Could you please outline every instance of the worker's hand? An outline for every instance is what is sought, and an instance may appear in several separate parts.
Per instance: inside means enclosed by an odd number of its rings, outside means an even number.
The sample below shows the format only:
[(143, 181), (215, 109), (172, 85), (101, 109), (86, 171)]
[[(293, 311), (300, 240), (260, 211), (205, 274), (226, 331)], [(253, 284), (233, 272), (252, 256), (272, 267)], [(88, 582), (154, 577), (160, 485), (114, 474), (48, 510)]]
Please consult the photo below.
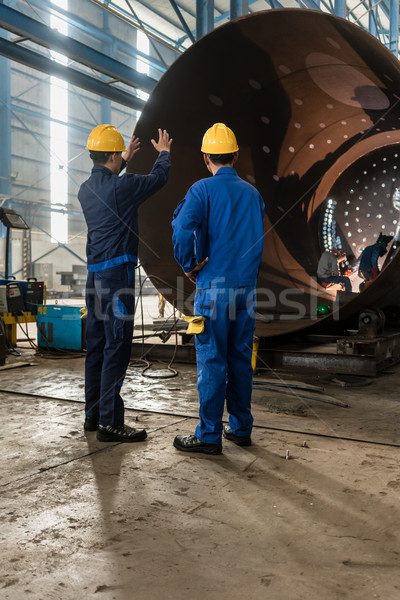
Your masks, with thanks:
[(123, 156), (124, 160), (128, 163), (133, 157), (140, 149), (140, 142), (139, 138), (138, 138), (133, 135), (131, 139), (127, 149)]
[(373, 274), (373, 278), (374, 280), (377, 276), (378, 278), (379, 273), (379, 269), (377, 268), (371, 268), (372, 276)]
[(151, 142), (156, 150), (159, 152), (165, 151), (170, 152), (171, 145), (173, 141), (171, 137), (171, 140), (168, 133), (164, 128), (164, 130), (158, 129), (159, 134), (159, 138), (157, 143), (154, 139), (151, 139)]
[(210, 258), (206, 257), (203, 261), (197, 264), (192, 271), (184, 273), (189, 279), (192, 283), (196, 283), (196, 280), (198, 272), (203, 268)]

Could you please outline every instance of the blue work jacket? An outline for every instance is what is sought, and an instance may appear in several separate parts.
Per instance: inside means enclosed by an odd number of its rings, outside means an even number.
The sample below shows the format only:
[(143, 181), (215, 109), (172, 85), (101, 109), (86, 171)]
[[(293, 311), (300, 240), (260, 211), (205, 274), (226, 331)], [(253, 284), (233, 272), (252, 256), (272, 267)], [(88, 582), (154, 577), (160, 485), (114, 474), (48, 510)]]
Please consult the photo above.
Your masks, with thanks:
[(210, 287), (232, 287), (255, 286), (262, 258), (264, 235), (264, 202), (258, 191), (250, 184), (240, 178), (233, 167), (221, 167), (214, 176), (196, 182), (189, 190), (184, 199), (178, 206), (174, 214), (172, 225), (174, 230), (173, 239), (175, 258), (185, 272), (189, 272), (200, 262), (209, 256), (209, 260), (198, 274), (196, 282), (198, 290)]
[(380, 255), (381, 248), (376, 244), (372, 244), (374, 245), (367, 246), (362, 253), (360, 258), (359, 267), (359, 271), (369, 271), (373, 268), (378, 268), (378, 259)]
[[(159, 155), (149, 175), (139, 175), (131, 173), (117, 175), (103, 165), (94, 165), (90, 178), (81, 185), (78, 196), (88, 228), (87, 247), (87, 267), (89, 272), (95, 272), (128, 262), (137, 263), (138, 239), (138, 218), (137, 209), (145, 200), (164, 186), (168, 180), (170, 164), (170, 153), (164, 150)], [(121, 171), (125, 168), (126, 163), (123, 159)]]

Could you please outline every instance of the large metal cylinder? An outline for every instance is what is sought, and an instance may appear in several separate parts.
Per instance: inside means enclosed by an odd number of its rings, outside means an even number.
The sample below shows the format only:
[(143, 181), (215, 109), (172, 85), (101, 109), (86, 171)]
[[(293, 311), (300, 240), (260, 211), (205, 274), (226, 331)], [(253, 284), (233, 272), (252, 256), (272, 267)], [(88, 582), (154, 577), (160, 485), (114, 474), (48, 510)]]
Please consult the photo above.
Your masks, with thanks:
[[(238, 19), (206, 35), (185, 52), (163, 76), (146, 104), (135, 131), (142, 141), (142, 149), (129, 167), (136, 172), (148, 172), (155, 158), (154, 151), (148, 140), (156, 135), (158, 127), (166, 128), (173, 138), (171, 178), (167, 186), (140, 208), (140, 260), (153, 282), (167, 298), (182, 307), (184, 299), (193, 295), (194, 287), (183, 275), (173, 256), (171, 221), (174, 210), (194, 181), (207, 176), (200, 149), (203, 133), (215, 122), (224, 122), (235, 131), (240, 148), (237, 169), (239, 175), (257, 187), (266, 203), (264, 256), (258, 284), (259, 312), (257, 331), (260, 335), (273, 336), (308, 328), (328, 327), (370, 306), (382, 307), (397, 304), (400, 292), (400, 256), (395, 251), (400, 222), (400, 63), (375, 37), (345, 20), (322, 12), (297, 9), (283, 9), (261, 12)], [(351, 266), (357, 271), (357, 261), (363, 248), (375, 242), (380, 230), (395, 237), (385, 269), (369, 287), (328, 316), (318, 318), (315, 309), (319, 302), (333, 300), (316, 281), (317, 264), (322, 251), (334, 243), (346, 250)], [(183, 281), (183, 297), (178, 290)]]

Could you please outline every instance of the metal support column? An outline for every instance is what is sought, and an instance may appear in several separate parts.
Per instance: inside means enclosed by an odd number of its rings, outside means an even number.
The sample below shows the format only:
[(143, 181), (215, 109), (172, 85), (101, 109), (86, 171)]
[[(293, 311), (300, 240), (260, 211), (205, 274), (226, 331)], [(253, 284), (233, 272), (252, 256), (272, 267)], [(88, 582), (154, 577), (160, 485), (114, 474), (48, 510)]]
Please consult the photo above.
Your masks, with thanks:
[[(101, 97), (101, 111), (100, 122), (104, 124), (107, 123), (111, 123), (111, 100), (107, 98)], [(103, 30), (110, 36), (111, 32), (109, 25), (109, 14), (105, 11), (103, 11)], [(112, 47), (112, 43), (106, 42), (103, 47), (108, 56), (113, 57), (115, 56), (115, 51)]]
[[(2, 139), (0, 146), (0, 203), (6, 206), (10, 204), (7, 200), (3, 203), (3, 198), (11, 195), (11, 185), (10, 181), (11, 165), (11, 113), (10, 74), (10, 62), (7, 58), (0, 57), (0, 128)], [(11, 250), (9, 237), (5, 228), (1, 223), (0, 228), (2, 238), (6, 237), (5, 244), (5, 254), (11, 258)], [(3, 37), (9, 38), (9, 34), (4, 32)], [(4, 270), (7, 268), (5, 264)]]
[(23, 251), (22, 271), (23, 275), (22, 276), (23, 280), (25, 280), (31, 276), (31, 259), (32, 261), (31, 252), (31, 229), (27, 230), (23, 230), (23, 242), (22, 253)]
[(192, 42), (193, 43), (195, 42), (195, 38), (193, 37), (192, 33), (185, 20), (180, 9), (176, 3), (175, 0), (169, 0), (171, 5), (173, 8), (189, 38)]
[(396, 57), (400, 56), (399, 55), (398, 47), (399, 29), (399, 12), (400, 8), (399, 4), (399, 0), (390, 0), (390, 36), (389, 47)]
[(198, 39), (213, 29), (214, 23), (214, 0), (196, 0), (196, 39)]
[(101, 98), (101, 113), (100, 122), (103, 123), (111, 123), (111, 102), (109, 99), (105, 98)]
[(10, 272), (11, 249), (10, 242), (10, 229), (11, 228), (7, 227), (6, 234), (6, 242), (5, 263), (5, 268), (4, 272), (5, 276), (5, 279), (8, 279)]
[(345, 18), (346, 18), (346, 1), (344, 0), (335, 0), (334, 5), (334, 14), (340, 17)]
[(0, 88), (0, 128), (2, 140), (0, 147), (0, 192), (1, 196), (11, 196), (11, 190), (10, 178), (11, 168), (11, 117), (10, 72), (10, 62), (7, 58), (0, 57), (0, 79), (1, 83)]
[(244, 15), (248, 14), (249, 6), (249, 1), (247, 0), (230, 0), (230, 20), (240, 17)]
[(378, 36), (377, 17), (377, 8), (375, 0), (369, 0), (368, 26), (369, 33), (375, 37), (380, 37)]

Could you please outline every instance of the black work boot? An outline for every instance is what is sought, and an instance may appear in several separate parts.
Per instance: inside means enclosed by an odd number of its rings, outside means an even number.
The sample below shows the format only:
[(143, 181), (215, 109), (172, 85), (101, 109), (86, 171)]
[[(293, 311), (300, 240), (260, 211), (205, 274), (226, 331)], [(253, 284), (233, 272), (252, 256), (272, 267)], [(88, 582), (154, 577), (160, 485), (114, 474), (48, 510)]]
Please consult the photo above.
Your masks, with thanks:
[(84, 426), (84, 430), (87, 431), (97, 431), (99, 425), (99, 421), (86, 418), (85, 417)]
[(241, 446), (251, 446), (252, 442), (250, 436), (238, 436), (234, 434), (233, 433), (229, 425), (225, 425), (223, 431), (223, 436), (227, 439), (234, 442), (236, 445)]
[(195, 435), (185, 436), (179, 435), (175, 437), (173, 444), (176, 449), (187, 452), (195, 452), (208, 454), (213, 455), (221, 454), (222, 450), (222, 445), (218, 444), (206, 443), (199, 440)]
[(97, 432), (97, 440), (104, 442), (137, 442), (145, 440), (147, 436), (147, 432), (143, 429), (136, 429), (128, 426), (124, 424), (125, 425), (113, 426), (107, 426), (99, 425)]

